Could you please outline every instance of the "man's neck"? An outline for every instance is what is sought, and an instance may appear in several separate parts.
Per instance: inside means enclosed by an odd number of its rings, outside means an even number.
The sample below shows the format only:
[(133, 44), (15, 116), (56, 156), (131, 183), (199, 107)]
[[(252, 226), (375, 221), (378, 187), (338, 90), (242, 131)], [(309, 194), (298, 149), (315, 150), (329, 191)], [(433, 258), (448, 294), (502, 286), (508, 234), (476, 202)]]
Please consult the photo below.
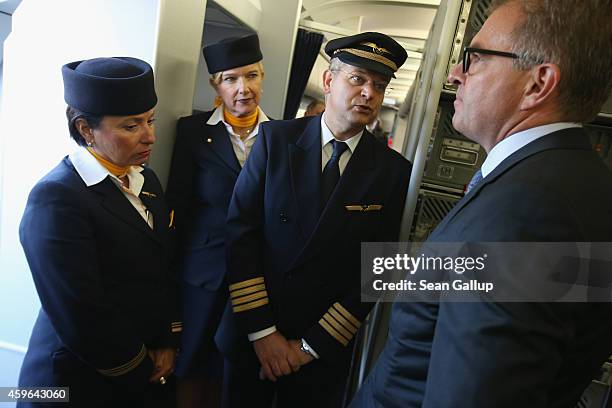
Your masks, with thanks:
[(500, 142), (514, 134), (530, 129), (541, 126), (554, 123), (571, 121), (566, 119), (565, 119), (558, 113), (554, 114), (550, 112), (545, 112), (542, 111), (538, 112), (534, 112), (524, 117), (513, 120), (509, 120), (499, 131), (495, 138), (488, 144), (483, 143), (482, 145), (488, 154), (492, 148)]
[(341, 126), (340, 122), (328, 117), (332, 115), (327, 115), (327, 112), (324, 112), (323, 119), (326, 125), (332, 133), (337, 140), (344, 141), (348, 139), (362, 131), (366, 127), (364, 126), (355, 128), (351, 127)]

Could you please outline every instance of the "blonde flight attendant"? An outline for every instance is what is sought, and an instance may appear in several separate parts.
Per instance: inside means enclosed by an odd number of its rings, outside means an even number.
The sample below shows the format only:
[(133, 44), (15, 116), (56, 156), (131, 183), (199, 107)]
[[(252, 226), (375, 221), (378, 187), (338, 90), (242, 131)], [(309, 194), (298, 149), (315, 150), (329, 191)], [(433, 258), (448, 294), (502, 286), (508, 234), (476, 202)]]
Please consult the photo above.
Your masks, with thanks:
[(225, 245), (225, 218), (235, 182), (256, 140), (260, 123), (269, 120), (259, 106), (264, 75), (258, 36), (253, 34), (245, 37), (227, 39), (204, 48), (203, 53), (211, 76), (210, 83), (217, 93), (217, 106), (214, 110), (179, 119), (167, 194), (170, 208), (174, 210), (174, 217), (178, 239), (177, 267), (182, 277), (182, 298), (184, 329), (181, 351), (177, 364), (177, 374), (179, 378), (179, 407), (214, 406), (219, 403), (222, 374), (223, 360), (214, 342), (214, 337), (221, 320), (227, 300)]

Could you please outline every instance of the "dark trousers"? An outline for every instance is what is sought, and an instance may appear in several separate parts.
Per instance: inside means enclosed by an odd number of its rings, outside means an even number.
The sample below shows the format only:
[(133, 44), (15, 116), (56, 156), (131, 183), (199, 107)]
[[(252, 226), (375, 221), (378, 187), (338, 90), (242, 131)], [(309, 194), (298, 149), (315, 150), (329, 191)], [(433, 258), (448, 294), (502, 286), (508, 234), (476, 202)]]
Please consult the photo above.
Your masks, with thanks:
[(348, 362), (340, 367), (329, 365), (322, 360), (315, 360), (301, 367), (298, 372), (280, 378), (275, 382), (259, 379), (260, 364), (251, 346), (251, 349), (242, 351), (239, 356), (231, 361), (226, 360), (225, 365), (224, 398), (224, 408), (242, 408), (246, 407), (261, 408), (269, 408), (273, 406), (277, 408), (340, 408), (348, 374)]

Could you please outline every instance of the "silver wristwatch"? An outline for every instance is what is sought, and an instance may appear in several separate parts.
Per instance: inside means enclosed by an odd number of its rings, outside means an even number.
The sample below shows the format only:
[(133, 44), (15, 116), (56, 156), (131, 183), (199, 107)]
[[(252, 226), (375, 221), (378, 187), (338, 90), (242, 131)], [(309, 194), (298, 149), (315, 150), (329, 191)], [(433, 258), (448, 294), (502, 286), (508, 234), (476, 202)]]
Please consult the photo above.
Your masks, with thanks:
[(301, 341), (301, 345), (300, 350), (305, 353), (310, 355), (314, 358), (317, 358), (316, 354), (314, 351), (302, 337)]

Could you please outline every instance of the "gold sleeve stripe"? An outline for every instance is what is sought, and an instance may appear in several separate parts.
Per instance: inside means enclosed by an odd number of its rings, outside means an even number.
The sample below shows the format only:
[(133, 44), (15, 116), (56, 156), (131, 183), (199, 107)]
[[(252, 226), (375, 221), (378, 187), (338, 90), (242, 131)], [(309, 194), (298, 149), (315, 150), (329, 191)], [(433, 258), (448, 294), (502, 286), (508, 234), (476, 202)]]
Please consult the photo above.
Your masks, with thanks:
[(333, 317), (349, 331), (354, 335), (357, 331), (358, 329), (347, 320), (334, 309), (330, 308), (327, 312)]
[(323, 319), (329, 323), (332, 327), (346, 338), (346, 339), (351, 340), (354, 336), (347, 330), (337, 321), (328, 313), (324, 313)]
[(262, 290), (265, 290), (266, 288), (264, 284), (261, 284), (241, 289), (230, 292), (230, 294), (231, 298), (235, 298), (244, 295), (253, 293), (258, 292)]
[(236, 313), (245, 311), (253, 309), (264, 305), (269, 303), (269, 301), (267, 297), (266, 298), (242, 305), (236, 306), (233, 307), (233, 311)]
[(249, 302), (255, 300), (268, 297), (267, 296), (267, 292), (264, 290), (247, 296), (239, 297), (241, 298), (232, 299), (232, 303), (234, 307), (235, 306)]
[(248, 280), (236, 283), (229, 285), (229, 290), (232, 291), (243, 288), (258, 284), (263, 284), (264, 282), (264, 278), (262, 277), (256, 277), (258, 278), (253, 278)]
[(182, 332), (182, 322), (172, 322), (171, 325), (171, 332), (173, 333)]
[(120, 376), (125, 374), (137, 367), (145, 358), (147, 354), (146, 347), (142, 345), (141, 349), (137, 355), (133, 359), (122, 365), (114, 368), (108, 369), (99, 369), (97, 370), (100, 374), (113, 377)]
[(172, 327), (171, 332), (174, 333), (182, 332), (182, 327)]
[(339, 312), (349, 321), (356, 327), (359, 328), (361, 324), (358, 319), (357, 319), (340, 304), (341, 303), (335, 302), (337, 303), (334, 303), (333, 307)]
[(397, 65), (389, 59), (383, 56), (363, 50), (351, 48), (340, 48), (342, 49), (335, 50), (334, 53), (335, 54), (342, 51), (350, 53), (358, 56), (364, 58), (370, 59), (383, 64), (391, 68), (392, 70), (397, 71), (398, 69)]
[(333, 337), (342, 344), (342, 345), (346, 347), (348, 345), (349, 341), (336, 331), (323, 319), (323, 318), (319, 320), (319, 324)]

